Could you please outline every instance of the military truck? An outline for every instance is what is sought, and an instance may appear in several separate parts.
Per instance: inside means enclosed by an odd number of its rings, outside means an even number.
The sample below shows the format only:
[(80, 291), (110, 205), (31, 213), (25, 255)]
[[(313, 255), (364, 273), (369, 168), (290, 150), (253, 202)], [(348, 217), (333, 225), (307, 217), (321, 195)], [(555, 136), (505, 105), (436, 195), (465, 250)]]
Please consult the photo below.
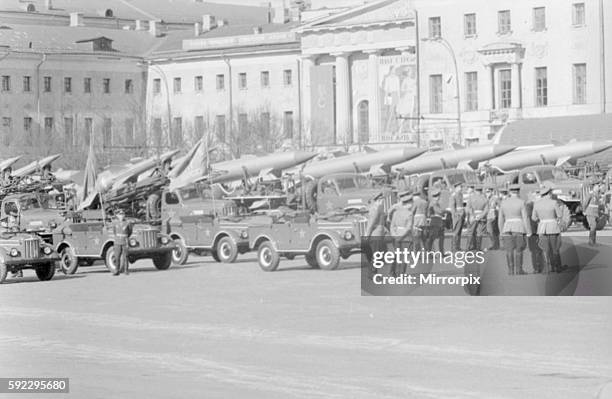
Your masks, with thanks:
[(259, 265), (264, 271), (275, 271), (279, 266), (281, 256), (291, 259), (299, 255), (304, 255), (307, 263), (312, 267), (327, 270), (336, 270), (341, 258), (346, 259), (352, 254), (361, 250), (361, 237), (365, 235), (367, 226), (367, 219), (362, 212), (342, 213), (324, 217), (312, 215), (307, 211), (295, 211), (297, 212), (267, 216), (267, 222), (259, 221), (258, 225), (250, 225), (248, 230), (249, 244), (250, 248), (257, 251), (257, 257)]
[(47, 198), (41, 193), (30, 192), (30, 193), (11, 194), (6, 196), (2, 201), (0, 211), (0, 219), (4, 220), (14, 213), (17, 213), (17, 223), (20, 230), (36, 234), (42, 237), (46, 242), (51, 243), (51, 231), (64, 221), (63, 209), (53, 208), (49, 208)]
[(0, 233), (0, 283), (5, 281), (9, 272), (14, 273), (26, 269), (31, 269), (35, 270), (37, 277), (42, 281), (51, 280), (55, 273), (56, 267), (56, 263), (59, 259), (58, 254), (53, 250), (52, 246), (46, 243), (39, 237), (35, 235), (22, 232), (17, 228), (8, 228), (4, 231)]
[[(60, 255), (60, 268), (66, 274), (74, 274), (80, 265), (92, 265), (96, 260), (103, 259), (107, 268), (113, 273), (117, 271), (118, 265), (114, 249), (114, 236), (111, 222), (102, 210), (87, 210), (71, 214), (52, 233), (52, 240), (54, 248)], [(136, 220), (133, 226), (133, 233), (129, 240), (128, 247), (128, 261), (132, 263), (140, 259), (152, 259), (154, 266), (159, 270), (164, 270), (169, 268), (172, 262), (172, 252), (175, 247), (174, 241), (167, 235), (162, 233), (159, 228)]]

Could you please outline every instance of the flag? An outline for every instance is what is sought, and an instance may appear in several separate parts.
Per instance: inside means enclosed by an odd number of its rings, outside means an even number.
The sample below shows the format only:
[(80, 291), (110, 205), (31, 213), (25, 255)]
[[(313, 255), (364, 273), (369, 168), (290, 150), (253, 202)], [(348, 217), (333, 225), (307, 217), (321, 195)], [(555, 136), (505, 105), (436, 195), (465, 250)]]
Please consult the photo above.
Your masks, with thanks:
[(82, 202), (96, 190), (96, 182), (97, 178), (95, 154), (93, 149), (93, 145), (90, 145), (88, 157), (86, 163), (81, 191), (79, 194), (79, 202)]

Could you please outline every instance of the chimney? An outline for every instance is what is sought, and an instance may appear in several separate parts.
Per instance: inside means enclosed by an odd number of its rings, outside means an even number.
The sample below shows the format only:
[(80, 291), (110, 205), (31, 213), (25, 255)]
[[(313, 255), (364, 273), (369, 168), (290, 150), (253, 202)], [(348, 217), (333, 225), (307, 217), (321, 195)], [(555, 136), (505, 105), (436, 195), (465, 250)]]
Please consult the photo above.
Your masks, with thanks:
[(253, 34), (261, 34), (262, 32), (262, 27), (260, 26), (256, 26), (254, 27), (253, 28)]
[(207, 14), (202, 16), (202, 27), (201, 31), (205, 33), (213, 29), (217, 26), (215, 17), (212, 15)]
[(70, 27), (76, 27), (83, 26), (83, 13), (75, 12), (71, 12), (70, 15)]
[(200, 23), (196, 22), (195, 24), (194, 22), (194, 35), (197, 37), (201, 35), (202, 31)]
[(53, 6), (52, 5), (52, 0), (45, 0), (45, 9), (48, 10), (52, 10)]
[(157, 21), (153, 20), (150, 20), (149, 23), (149, 34), (156, 37), (158, 36), (158, 26)]
[(273, 20), (272, 22), (276, 24), (284, 24), (288, 22), (289, 20), (288, 9), (281, 5), (282, 6), (278, 6), (274, 7), (273, 12)]
[(139, 31), (141, 30), (145, 30), (145, 28), (144, 24), (142, 20), (135, 20), (135, 30)]

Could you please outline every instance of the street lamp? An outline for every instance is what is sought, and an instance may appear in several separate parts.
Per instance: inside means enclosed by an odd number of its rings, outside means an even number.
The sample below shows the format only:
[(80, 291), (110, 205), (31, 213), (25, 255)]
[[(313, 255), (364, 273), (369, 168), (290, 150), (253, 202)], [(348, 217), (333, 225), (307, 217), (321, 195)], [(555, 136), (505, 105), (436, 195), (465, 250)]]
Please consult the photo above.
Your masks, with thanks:
[(447, 40), (440, 36), (434, 37), (421, 39), (421, 41), (426, 42), (430, 41), (439, 43), (443, 45), (449, 52), (452, 59), (455, 72), (456, 93), (457, 121), (458, 141), (460, 145), (462, 141), (461, 111), (461, 107), (460, 88), (458, 68), (455, 52), (450, 44)]

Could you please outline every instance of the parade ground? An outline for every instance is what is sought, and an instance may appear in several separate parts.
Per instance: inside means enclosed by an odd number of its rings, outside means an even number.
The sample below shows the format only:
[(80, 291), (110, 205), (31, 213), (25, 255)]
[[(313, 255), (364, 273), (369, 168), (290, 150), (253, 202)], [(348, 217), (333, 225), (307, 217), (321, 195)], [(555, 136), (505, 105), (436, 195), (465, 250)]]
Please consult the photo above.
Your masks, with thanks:
[[(258, 268), (254, 253), (244, 255), (234, 264), (220, 264), (207, 257), (191, 257), (187, 264), (158, 272), (148, 259), (134, 264), (130, 276), (110, 276), (102, 263), (79, 269), (74, 276), (57, 275), (52, 281), (40, 282), (29, 269), (23, 279), (10, 279), (0, 288), (0, 307), (3, 319), (0, 329), (0, 375), (7, 377), (70, 377), (70, 393), (64, 397), (85, 398), (507, 398), (567, 399), (595, 398), (603, 385), (612, 380), (612, 297), (367, 297), (360, 294), (359, 256), (353, 256), (334, 272), (310, 269), (302, 258), (283, 262), (278, 272), (266, 273)], [(15, 398), (63, 397), (59, 394), (17, 394)]]

